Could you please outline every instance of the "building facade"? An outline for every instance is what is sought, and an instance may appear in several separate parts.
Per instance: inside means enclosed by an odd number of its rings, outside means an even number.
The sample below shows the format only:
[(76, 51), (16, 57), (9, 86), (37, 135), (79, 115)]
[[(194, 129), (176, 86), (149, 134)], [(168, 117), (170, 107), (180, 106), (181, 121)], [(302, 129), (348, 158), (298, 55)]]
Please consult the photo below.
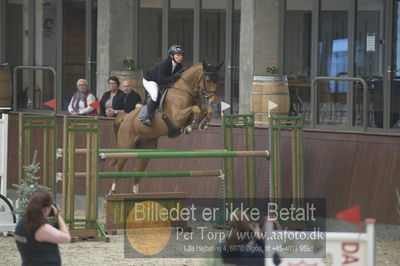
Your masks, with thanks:
[[(184, 46), (186, 66), (202, 61), (214, 64), (225, 62), (221, 75), (219, 94), (222, 100), (231, 104), (233, 113), (250, 113), (251, 87), (254, 76), (265, 75), (265, 67), (276, 65), (284, 75), (288, 75), (291, 100), (291, 113), (304, 116), (308, 127), (335, 130), (399, 133), (400, 124), (399, 41), (399, 1), (393, 0), (147, 0), (1, 0), (0, 61), (9, 63), (12, 72), (17, 66), (47, 66), (54, 69), (55, 76), (49, 69), (32, 71), (28, 69), (16, 71), (16, 110), (41, 113), (49, 109), (42, 104), (49, 99), (57, 98), (57, 113), (64, 113), (78, 78), (86, 78), (92, 91), (99, 97), (107, 90), (107, 79), (113, 70), (122, 70), (122, 60), (127, 56), (132, 56), (138, 69), (145, 71), (157, 62), (165, 58), (167, 49), (171, 44), (178, 43)], [(366, 89), (358, 81), (338, 81), (327, 79), (319, 80), (312, 89), (313, 79), (319, 77), (362, 78), (366, 83)]]

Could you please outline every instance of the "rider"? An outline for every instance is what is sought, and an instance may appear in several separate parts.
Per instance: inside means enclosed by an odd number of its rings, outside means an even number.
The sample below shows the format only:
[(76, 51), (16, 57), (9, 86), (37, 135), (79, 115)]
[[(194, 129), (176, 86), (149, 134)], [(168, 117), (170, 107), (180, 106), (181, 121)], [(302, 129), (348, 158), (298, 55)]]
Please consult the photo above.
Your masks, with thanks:
[(180, 45), (174, 44), (168, 50), (168, 58), (161, 62), (157, 64), (147, 72), (144, 74), (143, 83), (146, 90), (149, 94), (151, 98), (148, 102), (147, 107), (147, 112), (145, 117), (142, 121), (144, 125), (148, 127), (152, 127), (152, 119), (156, 106), (159, 88), (166, 88), (170, 84), (176, 81), (180, 76), (183, 66), (182, 64), (184, 51)]

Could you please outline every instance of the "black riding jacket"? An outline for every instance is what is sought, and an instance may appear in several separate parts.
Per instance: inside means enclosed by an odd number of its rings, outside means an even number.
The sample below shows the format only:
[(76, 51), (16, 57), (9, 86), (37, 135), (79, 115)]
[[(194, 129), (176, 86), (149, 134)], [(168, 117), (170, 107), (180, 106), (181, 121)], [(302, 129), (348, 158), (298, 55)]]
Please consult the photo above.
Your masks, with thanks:
[(153, 81), (157, 83), (159, 87), (160, 88), (164, 88), (168, 87), (168, 85), (174, 82), (179, 78), (178, 76), (174, 76), (175, 73), (179, 71), (183, 68), (183, 65), (179, 63), (176, 66), (173, 72), (172, 71), (172, 58), (168, 58), (163, 61), (157, 64), (144, 74), (144, 78), (148, 81)]

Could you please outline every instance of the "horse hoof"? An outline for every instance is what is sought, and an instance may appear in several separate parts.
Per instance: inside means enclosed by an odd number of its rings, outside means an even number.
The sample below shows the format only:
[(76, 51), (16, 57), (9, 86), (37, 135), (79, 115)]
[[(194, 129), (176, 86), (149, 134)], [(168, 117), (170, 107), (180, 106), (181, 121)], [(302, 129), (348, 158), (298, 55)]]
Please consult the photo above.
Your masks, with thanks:
[(192, 131), (192, 127), (189, 126), (185, 128), (185, 134), (190, 134)]
[(202, 131), (203, 130), (207, 130), (208, 128), (208, 123), (202, 123), (200, 127)]

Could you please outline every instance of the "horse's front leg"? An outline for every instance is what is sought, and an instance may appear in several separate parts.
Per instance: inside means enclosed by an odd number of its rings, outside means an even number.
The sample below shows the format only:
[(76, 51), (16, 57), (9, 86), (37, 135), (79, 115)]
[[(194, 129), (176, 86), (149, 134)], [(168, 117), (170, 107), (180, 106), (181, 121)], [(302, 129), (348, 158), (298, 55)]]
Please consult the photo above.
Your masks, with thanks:
[(202, 131), (204, 129), (205, 131), (208, 127), (208, 125), (211, 120), (212, 116), (214, 112), (214, 110), (211, 106), (207, 106), (205, 111), (206, 115), (203, 120), (199, 123), (199, 127)]
[(181, 111), (184, 113), (190, 111), (189, 116), (192, 114), (193, 114), (193, 118), (190, 124), (183, 129), (184, 133), (189, 134), (194, 130), (197, 129), (200, 121), (201, 109), (196, 105), (195, 105)]

